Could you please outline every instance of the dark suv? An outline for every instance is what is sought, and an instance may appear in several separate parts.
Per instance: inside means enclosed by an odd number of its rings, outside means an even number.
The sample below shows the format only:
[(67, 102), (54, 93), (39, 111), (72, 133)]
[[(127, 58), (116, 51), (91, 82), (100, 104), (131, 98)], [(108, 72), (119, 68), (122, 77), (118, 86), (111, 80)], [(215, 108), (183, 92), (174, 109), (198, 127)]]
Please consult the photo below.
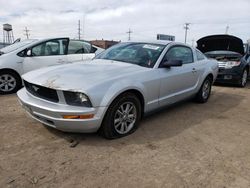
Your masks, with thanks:
[(234, 36), (228, 35), (212, 35), (208, 36), (202, 38), (197, 41), (197, 48), (202, 52), (209, 58), (215, 58), (219, 63), (219, 71), (218, 76), (216, 80), (217, 83), (225, 83), (236, 84), (241, 87), (245, 87), (247, 83), (248, 76), (249, 76), (250, 67), (249, 48), (245, 54), (244, 50), (244, 45), (241, 39)]

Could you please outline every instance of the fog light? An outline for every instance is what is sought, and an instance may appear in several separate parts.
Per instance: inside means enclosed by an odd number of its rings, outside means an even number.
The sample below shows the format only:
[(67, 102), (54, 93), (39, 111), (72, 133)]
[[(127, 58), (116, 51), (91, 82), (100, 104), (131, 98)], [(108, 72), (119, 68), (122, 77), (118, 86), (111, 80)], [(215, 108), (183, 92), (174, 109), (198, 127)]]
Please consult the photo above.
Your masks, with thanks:
[(62, 117), (65, 119), (90, 119), (94, 117), (94, 114), (86, 114), (84, 115), (63, 115)]

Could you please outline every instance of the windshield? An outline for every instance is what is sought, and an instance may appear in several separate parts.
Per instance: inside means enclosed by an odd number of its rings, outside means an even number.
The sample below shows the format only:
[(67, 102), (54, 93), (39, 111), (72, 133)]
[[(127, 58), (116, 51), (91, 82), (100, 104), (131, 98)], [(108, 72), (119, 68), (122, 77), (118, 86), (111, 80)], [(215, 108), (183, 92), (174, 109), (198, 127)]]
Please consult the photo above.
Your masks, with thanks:
[(132, 43), (126, 42), (128, 43), (121, 43), (117, 44), (106, 50), (102, 53), (98, 55), (97, 55), (95, 59), (105, 59), (118, 61), (122, 61), (122, 62), (134, 64), (142, 66), (151, 68), (154, 66), (165, 46), (163, 45), (147, 43)]
[(25, 41), (18, 42), (10, 45), (1, 49), (0, 51), (4, 53), (8, 53), (13, 51), (17, 49), (27, 45), (37, 40), (23, 40)]

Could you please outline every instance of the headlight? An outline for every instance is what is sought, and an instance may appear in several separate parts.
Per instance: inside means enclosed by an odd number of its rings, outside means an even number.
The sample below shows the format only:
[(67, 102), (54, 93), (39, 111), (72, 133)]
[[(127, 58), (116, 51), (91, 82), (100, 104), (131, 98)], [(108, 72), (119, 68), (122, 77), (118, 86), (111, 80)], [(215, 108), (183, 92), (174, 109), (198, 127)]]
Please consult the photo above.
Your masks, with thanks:
[(229, 61), (227, 62), (226, 63), (225, 68), (228, 69), (233, 68), (231, 67), (239, 66), (241, 62), (239, 61)]
[(65, 100), (67, 104), (75, 106), (81, 106), (88, 107), (92, 107), (92, 105), (87, 95), (84, 94), (79, 92), (64, 91), (63, 93), (64, 93)]

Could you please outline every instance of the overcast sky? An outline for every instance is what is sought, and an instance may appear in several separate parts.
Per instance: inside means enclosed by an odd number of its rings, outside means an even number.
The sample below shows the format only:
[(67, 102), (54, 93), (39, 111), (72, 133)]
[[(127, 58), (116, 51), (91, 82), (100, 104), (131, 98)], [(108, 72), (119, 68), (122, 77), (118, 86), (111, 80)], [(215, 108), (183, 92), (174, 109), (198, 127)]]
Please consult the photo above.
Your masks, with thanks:
[[(38, 0), (0, 0), (0, 24), (8, 23), (13, 25), (15, 38), (25, 38), (23, 29), (27, 26), (30, 31), (30, 38), (40, 38), (66, 36), (73, 38), (77, 37), (78, 20), (80, 19), (83, 24), (81, 29), (82, 37), (87, 40), (96, 39), (120, 40), (125, 41), (129, 39), (126, 33), (130, 27), (133, 32), (131, 36), (133, 40), (155, 39), (157, 33), (167, 34), (176, 36), (176, 41), (184, 42), (184, 31), (183, 26), (185, 22), (191, 23), (188, 33), (188, 41), (191, 45), (192, 40), (198, 40), (200, 37), (213, 34), (224, 34), (228, 25), (230, 34), (240, 37), (245, 41), (250, 38), (250, 0), (142, 0), (138, 1), (132, 0)], [(0, 32), (0, 42), (3, 39), (2, 32)]]

